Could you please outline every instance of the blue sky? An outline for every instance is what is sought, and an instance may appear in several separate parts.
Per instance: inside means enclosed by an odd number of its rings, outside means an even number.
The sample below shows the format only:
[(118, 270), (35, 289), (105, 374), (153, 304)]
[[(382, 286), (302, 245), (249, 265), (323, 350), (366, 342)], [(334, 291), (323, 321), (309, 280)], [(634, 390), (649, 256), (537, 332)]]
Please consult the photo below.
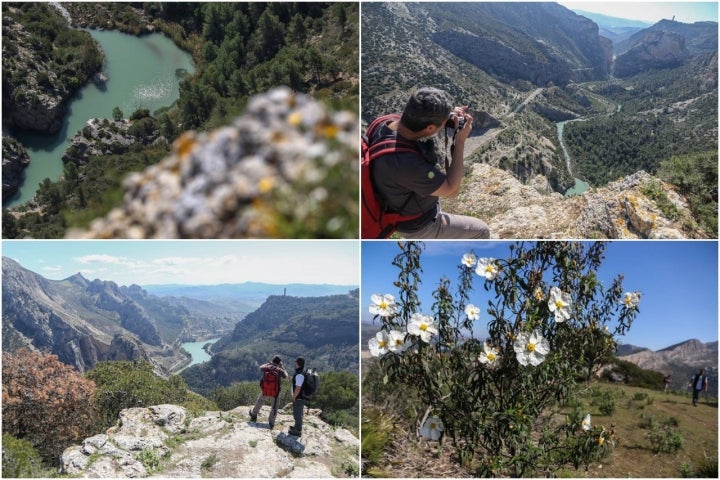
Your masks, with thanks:
[(594, 13), (598, 13), (615, 17), (637, 20), (641, 20), (646, 22), (655, 23), (663, 19), (672, 19), (675, 15), (675, 20), (685, 23), (693, 23), (699, 21), (718, 21), (718, 2), (632, 2), (610, 1), (601, 2), (561, 1), (560, 4), (572, 10), (582, 10)]
[[(618, 274), (623, 274), (625, 291), (642, 291), (640, 312), (627, 335), (619, 340), (624, 343), (658, 350), (692, 338), (707, 342), (718, 340), (718, 244), (714, 241), (691, 241), (677, 242), (657, 241), (621, 241), (610, 243), (598, 276), (607, 285)], [(424, 283), (420, 292), (421, 300), (426, 307), (423, 312), (429, 314), (432, 303), (431, 292), (444, 275), (451, 281), (453, 292), (458, 276), (457, 267), (463, 254), (472, 250), (480, 257), (507, 258), (509, 242), (426, 242), (426, 249), (421, 259)], [(367, 313), (372, 293), (389, 293), (398, 296), (393, 284), (399, 270), (390, 263), (399, 250), (395, 242), (362, 242), (362, 259), (361, 310), (364, 320), (371, 320), (373, 316)], [(482, 287), (482, 282), (476, 282), (471, 301), (481, 309), (480, 326), (487, 322), (486, 310), (489, 297)]]
[(299, 283), (359, 286), (359, 245), (357, 241), (301, 241), (246, 240), (226, 241), (217, 240), (201, 241), (40, 241), (2, 241), (2, 254), (17, 261), (26, 268), (47, 278), (57, 280), (66, 278), (79, 272), (91, 280), (98, 278), (113, 281), (121, 285), (183, 284), (206, 285), (252, 281), (275, 284)]

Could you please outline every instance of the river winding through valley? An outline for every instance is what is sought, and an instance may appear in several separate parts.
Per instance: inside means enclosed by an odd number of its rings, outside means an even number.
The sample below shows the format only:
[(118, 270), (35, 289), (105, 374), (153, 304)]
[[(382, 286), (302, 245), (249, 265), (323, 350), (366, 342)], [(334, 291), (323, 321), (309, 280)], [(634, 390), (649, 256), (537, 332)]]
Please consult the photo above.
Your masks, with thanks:
[[(564, 125), (570, 121), (582, 121), (585, 119), (577, 119), (575, 120), (570, 120), (559, 122), (557, 123), (558, 137), (565, 158), (568, 171), (572, 174), (570, 159), (570, 157), (563, 139)], [(590, 188), (589, 183), (583, 181), (575, 176), (575, 183), (573, 187), (565, 191), (565, 197), (582, 194)]]
[(104, 73), (109, 79), (103, 87), (90, 83), (81, 89), (68, 103), (67, 113), (60, 131), (53, 135), (23, 131), (11, 132), (27, 149), (31, 163), (25, 171), (25, 181), (19, 192), (5, 207), (16, 206), (30, 200), (45, 177), (55, 181), (63, 174), (62, 156), (74, 137), (90, 118), (112, 118), (114, 107), (119, 107), (126, 119), (136, 110), (142, 108), (149, 109), (151, 113), (161, 108), (171, 106), (179, 97), (179, 72), (193, 73), (195, 69), (191, 56), (177, 47), (170, 39), (158, 33), (137, 37), (117, 31), (87, 30), (101, 47), (105, 55)]

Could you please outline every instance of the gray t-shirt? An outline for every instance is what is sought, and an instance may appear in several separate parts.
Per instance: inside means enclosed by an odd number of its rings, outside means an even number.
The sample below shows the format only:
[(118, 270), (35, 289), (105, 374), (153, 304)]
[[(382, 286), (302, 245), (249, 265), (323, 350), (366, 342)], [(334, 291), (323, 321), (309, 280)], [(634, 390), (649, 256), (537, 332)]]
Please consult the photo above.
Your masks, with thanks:
[[(405, 215), (416, 215), (420, 213), (436, 212), (438, 207), (438, 197), (430, 195), (442, 185), (445, 180), (445, 174), (438, 168), (436, 163), (427, 159), (432, 153), (425, 155), (410, 153), (386, 154), (373, 161), (373, 180), (377, 191), (386, 202), (390, 210)], [(384, 125), (377, 129), (374, 136), (370, 141), (374, 143), (382, 139), (395, 138), (397, 133)]]

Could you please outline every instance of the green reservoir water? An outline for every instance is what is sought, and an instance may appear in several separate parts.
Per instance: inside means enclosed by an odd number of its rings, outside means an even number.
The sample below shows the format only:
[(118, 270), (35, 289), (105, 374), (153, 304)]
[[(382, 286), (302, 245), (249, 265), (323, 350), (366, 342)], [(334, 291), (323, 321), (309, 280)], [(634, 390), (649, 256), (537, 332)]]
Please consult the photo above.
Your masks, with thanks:
[(209, 343), (212, 344), (219, 340), (219, 338), (214, 339), (197, 342), (191, 342), (183, 343), (182, 346), (187, 352), (191, 354), (192, 358), (191, 362), (188, 366), (194, 365), (200, 363), (211, 360), (211, 356), (202, 347)]
[[(565, 158), (568, 171), (572, 173), (570, 162), (570, 158), (565, 145), (563, 138), (564, 127), (567, 121), (557, 122), (558, 138)], [(585, 182), (578, 178), (575, 178), (575, 182), (574, 186), (567, 190), (564, 194), (567, 197), (581, 194), (588, 190), (590, 187), (589, 183)]]
[(104, 73), (110, 78), (103, 90), (91, 82), (83, 88), (69, 102), (67, 115), (60, 131), (53, 135), (24, 132), (14, 132), (14, 136), (25, 146), (30, 157), (30, 164), (25, 172), (26, 179), (17, 196), (3, 206), (14, 206), (25, 202), (33, 196), (40, 182), (47, 178), (57, 180), (63, 172), (63, 164), (61, 159), (71, 140), (90, 118), (111, 118), (114, 107), (119, 107), (127, 119), (137, 108), (145, 108), (153, 112), (160, 108), (169, 106), (179, 98), (179, 79), (175, 73), (179, 68), (193, 74), (195, 68), (190, 55), (181, 50), (162, 34), (154, 34), (137, 37), (115, 31), (87, 30), (100, 45), (105, 54)]

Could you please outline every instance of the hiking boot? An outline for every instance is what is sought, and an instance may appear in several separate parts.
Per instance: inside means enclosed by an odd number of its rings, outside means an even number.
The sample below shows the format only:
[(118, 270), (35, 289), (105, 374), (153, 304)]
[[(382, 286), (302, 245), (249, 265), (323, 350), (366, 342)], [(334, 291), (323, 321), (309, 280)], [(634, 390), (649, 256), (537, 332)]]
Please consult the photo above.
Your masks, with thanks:
[(257, 420), (257, 416), (255, 413), (254, 415), (251, 409), (249, 412), (249, 414), (251, 422), (256, 422)]
[(301, 431), (297, 430), (293, 427), (290, 427), (289, 430), (289, 435), (294, 436), (300, 437), (301, 435)]

